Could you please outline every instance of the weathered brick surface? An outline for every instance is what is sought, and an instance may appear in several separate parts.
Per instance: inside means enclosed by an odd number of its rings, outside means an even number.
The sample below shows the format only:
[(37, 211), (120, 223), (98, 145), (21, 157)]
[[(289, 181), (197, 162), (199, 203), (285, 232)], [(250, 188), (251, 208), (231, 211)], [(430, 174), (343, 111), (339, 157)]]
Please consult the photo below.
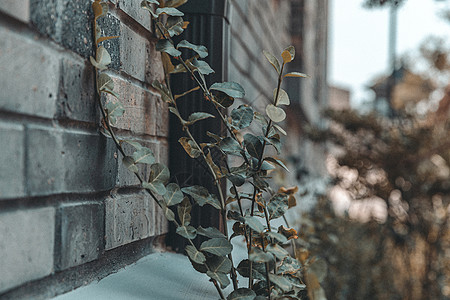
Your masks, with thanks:
[(149, 83), (155, 80), (163, 80), (163, 68), (161, 63), (157, 63), (160, 61), (160, 54), (156, 51), (154, 43), (146, 39), (129, 28), (128, 26), (123, 25), (121, 26), (120, 49), (121, 70), (141, 81)]
[(30, 17), (29, 2), (29, 0), (2, 0), (0, 3), (0, 11), (2, 11), (14, 17), (19, 20), (24, 22), (28, 22)]
[[(112, 139), (103, 137), (95, 128), (100, 120), (100, 112), (97, 106), (94, 73), (88, 57), (94, 55), (92, 37), (93, 25), (92, 0), (5, 0), (0, 2), (0, 15), (20, 21), (0, 24), (0, 115), (7, 117), (0, 121), (0, 139), (4, 145), (0, 158), (0, 279), (0, 299), (9, 289), (42, 289), (26, 282), (44, 278), (56, 271), (57, 277), (76, 267), (108, 256), (108, 250), (167, 232), (168, 226), (164, 216), (149, 195), (136, 188), (139, 183), (133, 174), (124, 167)], [(108, 72), (114, 79), (120, 98), (127, 111), (117, 124), (118, 137), (137, 140), (153, 150), (157, 161), (168, 163), (168, 107), (150, 87), (152, 80), (163, 80), (163, 70), (160, 55), (155, 48), (155, 39), (151, 37), (150, 15), (140, 8), (140, 1), (117, 0), (109, 2), (111, 13), (97, 21), (103, 36), (119, 35), (119, 38), (102, 42), (112, 59)], [(139, 167), (144, 177), (149, 176), (149, 165)], [(134, 150), (128, 144), (125, 150), (131, 154)]]
[(159, 210), (156, 209), (156, 205), (149, 195), (142, 193), (130, 195), (114, 195), (105, 199), (105, 236), (106, 240), (105, 249), (108, 250), (135, 241), (148, 237), (164, 233), (167, 226), (165, 225), (166, 221), (161, 218)]
[(29, 195), (46, 195), (54, 193), (87, 192), (106, 190), (114, 187), (117, 164), (114, 154), (116, 149), (111, 139), (107, 139), (100, 135), (77, 132), (70, 132), (39, 126), (29, 126), (27, 130), (28, 151), (27, 158), (28, 173), (27, 178)]
[(140, 5), (140, 1), (118, 0), (113, 0), (112, 2), (116, 4), (118, 8), (124, 12), (139, 23), (141, 25), (148, 30), (151, 30), (151, 20), (150, 15), (148, 11), (142, 9)]
[(62, 205), (57, 211), (58, 215), (57, 219), (56, 246), (55, 250), (57, 253), (56, 269), (61, 270), (82, 264), (97, 259), (103, 248), (104, 216), (104, 211), (103, 204), (95, 203), (81, 203), (81, 204)]
[(0, 122), (0, 140), (3, 146), (2, 152), (0, 156), (0, 199), (9, 198), (20, 197), (24, 196), (26, 192), (24, 183), (25, 169), (24, 159), (25, 151), (25, 140), (24, 127), (21, 125), (16, 125)]
[(99, 116), (98, 105), (95, 98), (96, 93), (95, 89), (94, 72), (92, 64), (71, 59), (62, 59), (60, 92), (57, 103), (58, 115), (59, 118), (65, 118), (75, 120), (90, 122), (96, 122)]
[(116, 127), (122, 129), (131, 131), (137, 134), (146, 135), (167, 137), (168, 133), (168, 115), (167, 104), (161, 100), (160, 96), (147, 90), (126, 81), (124, 81), (114, 76), (115, 91), (119, 94), (119, 100), (116, 99), (108, 95), (108, 101), (121, 101), (125, 109), (125, 114), (119, 118)]
[(31, 209), (25, 209), (17, 211), (5, 211), (0, 213), (0, 267), (2, 275), (0, 277), (0, 293), (26, 282), (32, 280), (51, 274), (53, 270), (53, 256), (55, 209), (51, 207)]
[(58, 93), (59, 71), (59, 62), (53, 51), (49, 50), (29, 39), (21, 37), (20, 35), (5, 28), (0, 27), (0, 62), (2, 69), (0, 76), (0, 110), (3, 110), (50, 118), (54, 116), (56, 109), (55, 101)]

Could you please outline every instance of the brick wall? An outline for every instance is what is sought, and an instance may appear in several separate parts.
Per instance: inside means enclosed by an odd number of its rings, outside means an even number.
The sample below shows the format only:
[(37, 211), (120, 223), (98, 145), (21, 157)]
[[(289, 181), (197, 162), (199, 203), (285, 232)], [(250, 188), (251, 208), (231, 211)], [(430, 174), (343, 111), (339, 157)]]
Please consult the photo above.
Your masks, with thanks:
[[(87, 59), (93, 53), (91, 0), (2, 0), (0, 4), (0, 133), (1, 146), (0, 169), (0, 298), (41, 297), (63, 292), (120, 267), (121, 256), (128, 263), (151, 251), (152, 238), (167, 232), (167, 224), (151, 199), (138, 189), (138, 180), (119, 163), (121, 158), (111, 140), (99, 134), (99, 113), (95, 100), (94, 71)], [(158, 94), (148, 86), (151, 81), (162, 78), (163, 72), (159, 54), (155, 50), (148, 13), (140, 9), (140, 1), (117, 0), (110, 4), (111, 13), (99, 23), (105, 34), (120, 35), (119, 39), (103, 42), (113, 58), (110, 73), (127, 113), (117, 124), (119, 137), (131, 137), (150, 147), (159, 161), (167, 162), (168, 113)], [(104, 262), (113, 257), (117, 263), (113, 266)]]

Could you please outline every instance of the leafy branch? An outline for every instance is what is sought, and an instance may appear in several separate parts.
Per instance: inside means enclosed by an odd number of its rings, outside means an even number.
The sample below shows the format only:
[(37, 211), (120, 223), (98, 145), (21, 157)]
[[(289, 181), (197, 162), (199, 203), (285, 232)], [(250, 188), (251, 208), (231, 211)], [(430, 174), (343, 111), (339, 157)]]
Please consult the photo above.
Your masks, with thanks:
[[(118, 118), (125, 112), (117, 97), (112, 79), (106, 72), (112, 59), (101, 43), (114, 37), (103, 37), (97, 23), (97, 19), (107, 14), (108, 5), (98, 0), (93, 2), (96, 57), (90, 59), (96, 70), (97, 98), (102, 115), (103, 133), (112, 139), (123, 157), (122, 162), (138, 179), (143, 189), (156, 201), (168, 220), (176, 225), (176, 233), (188, 240), (189, 244), (185, 250), (193, 266), (196, 270), (209, 276), (221, 299), (225, 299), (222, 289), (230, 284), (228, 273), (231, 277), (234, 290), (226, 299), (278, 299), (284, 298), (299, 299), (299, 292), (304, 289), (300, 263), (283, 248), (284, 244), (297, 237), (297, 231), (280, 226), (275, 232), (269, 221), (282, 217), (287, 209), (293, 206), (291, 199), (296, 190), (283, 188), (274, 194), (268, 181), (270, 171), (278, 167), (288, 170), (282, 161), (274, 157), (264, 157), (266, 146), (271, 145), (279, 152), (281, 144), (280, 134), (287, 134), (278, 124), (287, 116), (281, 105), (289, 105), (289, 97), (281, 87), (284, 77), (307, 77), (303, 74), (295, 72), (283, 74), (285, 64), (293, 60), (296, 52), (291, 45), (281, 53), (283, 61), (281, 65), (276, 57), (267, 52), (263, 53), (278, 73), (278, 80), (273, 102), (266, 107), (265, 115), (254, 111), (252, 107), (243, 105), (233, 108), (229, 116), (224, 112), (234, 104), (236, 98), (243, 98), (246, 92), (238, 83), (232, 82), (215, 83), (208, 87), (204, 77), (215, 71), (202, 59), (208, 56), (207, 48), (184, 40), (175, 45), (171, 37), (181, 34), (189, 23), (182, 19), (183, 13), (176, 8), (187, 0), (169, 0), (165, 1), (145, 0), (141, 3), (142, 8), (148, 10), (152, 18), (158, 40), (156, 47), (160, 52), (166, 75), (164, 84), (155, 80), (152, 85), (160, 94), (163, 101), (168, 103), (170, 112), (177, 116), (185, 135), (178, 140), (186, 152), (192, 159), (202, 159), (207, 165), (218, 194), (212, 194), (204, 187), (195, 185), (182, 187), (175, 183), (169, 183), (170, 173), (167, 167), (156, 161), (151, 150), (132, 140), (120, 140), (115, 134), (113, 127)], [(221, 121), (227, 129), (229, 137), (208, 133), (212, 141), (200, 142), (193, 135), (190, 128), (197, 123), (215, 116), (205, 112), (195, 112), (186, 117), (181, 115), (177, 103), (179, 99), (198, 90), (202, 91), (204, 101), (212, 103)], [(215, 228), (196, 228), (190, 224), (193, 203), (202, 206), (208, 204), (219, 210), (224, 226), (224, 234)], [(187, 73), (197, 86), (179, 95), (174, 95), (170, 87), (170, 74)], [(231, 238), (244, 236), (248, 249), (248, 259), (242, 260), (236, 268), (233, 263)], [(247, 130), (254, 121), (258, 122), (263, 134), (261, 136), (247, 133), (242, 136), (241, 130)], [(249, 279), (249, 288), (239, 287), (236, 271)], [(146, 178), (140, 174), (138, 165), (150, 165), (150, 175)], [(228, 180), (231, 185), (231, 195), (225, 195), (221, 185)], [(217, 149), (222, 154), (219, 161), (212, 160), (211, 149)], [(133, 153), (127, 155), (122, 144), (127, 143), (136, 149)], [(208, 237), (197, 249), (193, 242), (199, 236)], [(187, 49), (195, 55), (184, 60), (180, 49)], [(227, 225), (228, 220), (234, 220), (233, 235), (229, 235)], [(114, 97), (104, 105), (101, 94), (109, 94)], [(243, 203), (246, 199), (252, 202), (250, 211), (245, 211)], [(235, 166), (232, 157), (240, 157), (244, 163)], [(245, 191), (249, 185), (253, 187), (253, 193), (248, 195)], [(234, 209), (231, 204), (236, 201), (239, 209)], [(264, 218), (265, 226), (259, 219)]]

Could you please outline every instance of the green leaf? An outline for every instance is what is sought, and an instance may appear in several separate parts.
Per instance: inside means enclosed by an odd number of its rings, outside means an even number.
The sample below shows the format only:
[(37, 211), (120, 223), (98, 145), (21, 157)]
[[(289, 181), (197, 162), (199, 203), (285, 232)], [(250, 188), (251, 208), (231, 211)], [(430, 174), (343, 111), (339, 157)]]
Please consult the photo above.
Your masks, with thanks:
[(195, 262), (196, 263), (201, 264), (205, 263), (206, 259), (205, 255), (199, 251), (193, 246), (191, 245), (187, 245), (185, 248), (186, 252), (191, 260)]
[(149, 182), (159, 181), (163, 183), (165, 183), (169, 180), (170, 176), (170, 173), (168, 169), (165, 165), (158, 163), (156, 163), (151, 165), (151, 170), (149, 178)]
[(207, 258), (207, 265), (210, 270), (211, 271), (215, 273), (228, 273), (231, 271), (232, 265), (231, 261), (225, 256), (211, 256)]
[(143, 0), (141, 3), (141, 8), (145, 9), (145, 10), (149, 11), (152, 17), (152, 18), (157, 19), (158, 17), (159, 16), (155, 14), (152, 8), (151, 6), (150, 8), (150, 4), (155, 4), (159, 5), (158, 1), (154, 0)]
[(272, 162), (280, 166), (285, 170), (288, 172), (289, 172), (289, 169), (287, 167), (282, 161), (272, 157), (266, 157), (264, 160)]
[(291, 290), (292, 288), (292, 283), (286, 278), (285, 277), (269, 273), (269, 280), (283, 290), (283, 291), (287, 292)]
[(123, 164), (131, 171), (135, 173), (139, 172), (137, 167), (134, 163), (134, 159), (133, 158), (129, 156), (124, 156), (122, 160)]
[(166, 193), (166, 189), (164, 184), (162, 182), (158, 181), (153, 181), (155, 182), (143, 182), (142, 185), (143, 188), (148, 189), (154, 193), (158, 194), (159, 195), (163, 195)]
[(259, 233), (260, 233), (264, 232), (265, 228), (265, 226), (261, 223), (257, 217), (253, 216), (247, 216), (245, 217), (244, 217), (246, 225), (247, 225), (253, 230)]
[(242, 105), (232, 110), (231, 115), (232, 120), (232, 124), (235, 128), (240, 129), (246, 128), (247, 127), (251, 124), (253, 120), (254, 112), (252, 108), (250, 106), (246, 105)]
[(295, 57), (295, 49), (292, 45), (288, 47), (282, 52), (282, 56), (284, 63), (286, 63), (291, 62)]
[(200, 249), (202, 251), (204, 251), (218, 256), (222, 256), (227, 255), (231, 253), (233, 247), (230, 242), (226, 239), (220, 238), (213, 238), (202, 243)]
[(178, 204), (182, 202), (184, 198), (184, 196), (179, 187), (176, 183), (171, 183), (166, 186), (166, 188), (167, 192), (164, 194), (163, 198), (167, 206), (172, 206)]
[(191, 139), (186, 137), (183, 137), (178, 140), (188, 155), (192, 158), (196, 158), (200, 156), (201, 155), (201, 151), (197, 146)]
[(105, 107), (106, 111), (107, 109), (108, 118), (111, 124), (111, 125), (115, 125), (117, 121), (117, 118), (122, 116), (124, 114), (125, 110), (123, 106), (120, 102), (108, 102)]
[(286, 136), (287, 134), (285, 130), (278, 125), (276, 124), (272, 124), (274, 128), (275, 128), (281, 133)]
[(210, 118), (215, 118), (215, 116), (211, 114), (202, 112), (194, 112), (188, 117), (188, 121), (186, 124), (186, 125), (190, 125), (193, 124), (198, 121)]
[(209, 66), (209, 64), (204, 61), (195, 59), (192, 62), (192, 64), (199, 73), (206, 75), (216, 72)]
[(161, 96), (162, 100), (168, 103), (171, 103), (172, 101), (171, 93), (165, 85), (156, 80), (154, 80), (151, 85), (152, 85), (152, 87), (159, 91)]
[(167, 22), (166, 20), (166, 25), (164, 26), (168, 33), (170, 37), (172, 37), (176, 35), (179, 35), (185, 30), (183, 29), (184, 21), (181, 17), (168, 17)]
[(274, 104), (269, 104), (266, 108), (266, 113), (270, 119), (274, 122), (279, 122), (283, 121), (286, 117), (286, 114), (283, 109), (280, 108), (273, 105)]
[(274, 259), (273, 255), (269, 253), (265, 252), (259, 248), (255, 247), (253, 247), (249, 255), (249, 260), (255, 262), (260, 263), (264, 263), (273, 261)]
[(178, 7), (186, 3), (189, 0), (166, 0), (165, 2), (165, 6), (168, 7)]
[[(151, 191), (160, 195), (164, 195), (167, 191), (165, 185), (165, 183), (169, 180), (170, 176), (170, 173), (166, 166), (163, 165), (159, 163), (156, 163), (151, 165), (150, 170), (149, 182), (143, 182), (142, 185), (145, 188), (151, 190)], [(165, 202), (164, 205), (166, 205)]]
[(141, 146), (138, 150), (133, 153), (132, 156), (135, 162), (135, 164), (140, 163), (148, 164), (152, 164), (155, 162), (155, 158), (152, 152), (149, 148)]
[(132, 146), (137, 150), (138, 150), (142, 148), (144, 147), (138, 142), (129, 140), (125, 140), (123, 141), (131, 145)]
[(258, 159), (261, 157), (263, 149), (263, 144), (260, 138), (249, 133), (248, 133), (244, 135), (244, 145), (250, 155), (255, 158)]
[(218, 272), (219, 273), (210, 272), (212, 271), (207, 271), (207, 273), (206, 274), (211, 278), (215, 280), (220, 283), (222, 289), (228, 286), (230, 283), (228, 276), (226, 274)]
[(240, 174), (230, 174), (226, 176), (232, 183), (238, 187), (243, 185), (245, 183), (246, 177)]
[(114, 88), (114, 83), (111, 77), (108, 75), (104, 73), (101, 73), (98, 77), (97, 81), (98, 89), (101, 91), (107, 90), (111, 90), (111, 92)]
[(156, 45), (156, 50), (162, 52), (164, 52), (172, 56), (177, 57), (181, 55), (181, 51), (177, 50), (174, 46), (169, 40), (163, 39), (161, 40), (159, 40)]
[(204, 58), (208, 56), (208, 51), (206, 47), (202, 45), (195, 45), (185, 40), (183, 40), (177, 44), (177, 49), (180, 48), (187, 48), (192, 50), (196, 52), (200, 57), (200, 58)]
[(197, 235), (196, 229), (193, 227), (189, 225), (187, 226), (181, 226), (176, 229), (176, 233), (187, 239), (191, 239), (190, 240), (194, 239)]
[(234, 139), (230, 137), (225, 137), (227, 138), (222, 139), (219, 144), (219, 148), (224, 152), (228, 154), (230, 154), (239, 155), (242, 150), (241, 145)]
[(171, 106), (170, 108), (169, 106), (169, 111), (174, 114), (174, 115), (178, 117), (178, 118), (181, 123), (181, 124), (186, 125), (187, 121), (184, 120), (181, 116), (178, 110), (177, 109), (177, 108)]
[(280, 74), (281, 70), (279, 61), (278, 60), (274, 55), (269, 52), (265, 50), (263, 50), (263, 53), (266, 58), (271, 64), (274, 67), (278, 74)]
[(281, 260), (290, 255), (289, 254), (284, 248), (283, 248), (277, 244), (271, 244), (266, 247), (266, 251), (271, 253), (275, 255), (277, 258)]
[(287, 274), (295, 275), (296, 273), (302, 269), (301, 264), (295, 259), (289, 256), (286, 256), (282, 261), (277, 271), (278, 271), (278, 274), (283, 274), (281, 275)]
[(229, 96), (225, 93), (218, 91), (216, 91), (215, 94), (214, 98), (214, 102), (225, 108), (230, 107), (234, 102), (234, 98)]
[(211, 238), (226, 238), (224, 234), (217, 229), (213, 227), (204, 228), (200, 226), (197, 230), (197, 233), (200, 235), (205, 236)]
[[(265, 265), (266, 264), (262, 263), (253, 262), (252, 266), (252, 270), (253, 278), (259, 280), (265, 280), (265, 276), (264, 275), (266, 271), (265, 269)], [(248, 259), (245, 259), (240, 262), (236, 269), (242, 277), (249, 278), (250, 270), (249, 264), (250, 264)]]
[(175, 215), (171, 209), (163, 202), (158, 202), (161, 204), (161, 208), (162, 208), (164, 214), (168, 221), (175, 221)]
[(245, 92), (241, 85), (237, 83), (233, 82), (225, 82), (221, 83), (215, 83), (209, 88), (212, 90), (216, 90), (224, 93), (231, 97), (236, 98), (242, 98), (245, 96)]
[(252, 290), (248, 288), (238, 288), (227, 296), (227, 300), (252, 300), (256, 297), (256, 293)]
[(274, 102), (276, 106), (281, 105), (289, 105), (290, 103), (289, 97), (286, 91), (280, 88), (277, 99), (275, 99), (277, 91), (277, 89), (274, 89), (273, 94)]
[(193, 185), (195, 186), (185, 187), (181, 189), (183, 193), (190, 195), (200, 206), (202, 206), (206, 204), (209, 204), (218, 209), (221, 209), (221, 205), (219, 201), (216, 196), (209, 193), (207, 189), (201, 186)]
[(275, 194), (270, 200), (266, 207), (268, 211), (270, 220), (283, 216), (286, 211), (287, 211), (288, 207), (288, 196), (285, 194)]
[(184, 13), (173, 7), (165, 7), (163, 8), (157, 8), (156, 11), (156, 15), (160, 16), (162, 14), (166, 14), (170, 16), (184, 16)]
[(261, 165), (261, 169), (262, 171), (266, 171), (275, 169), (275, 166), (274, 166), (266, 161), (264, 160)]
[(270, 231), (266, 232), (266, 235), (271, 238), (283, 244), (287, 242), (288, 240), (285, 236), (281, 234), (276, 232), (275, 232)]
[(306, 78), (310, 76), (307, 75), (302, 73), (296, 72), (291, 72), (286, 74), (285, 73), (284, 77), (295, 77)]
[(107, 69), (107, 65), (108, 65), (112, 62), (111, 57), (107, 50), (102, 46), (101, 46), (97, 49), (96, 58), (95, 60), (91, 55), (90, 60), (93, 66), (100, 70), (104, 70)]
[[(177, 207), (178, 216), (180, 220), (180, 223), (185, 226), (190, 224), (191, 219), (191, 215), (190, 215), (192, 207), (190, 202), (188, 198), (186, 197), (184, 197), (183, 201)], [(198, 233), (201, 234), (200, 231), (201, 226), (198, 230)]]
[(268, 138), (264, 138), (264, 139), (268, 145), (272, 145), (274, 147), (278, 154), (280, 153), (281, 149), (281, 143), (280, 138), (278, 134), (276, 134)]
[(227, 214), (227, 218), (231, 220), (236, 220), (240, 222), (245, 222), (245, 220), (243, 216), (241, 216), (241, 214), (239, 212), (231, 210), (228, 210)]

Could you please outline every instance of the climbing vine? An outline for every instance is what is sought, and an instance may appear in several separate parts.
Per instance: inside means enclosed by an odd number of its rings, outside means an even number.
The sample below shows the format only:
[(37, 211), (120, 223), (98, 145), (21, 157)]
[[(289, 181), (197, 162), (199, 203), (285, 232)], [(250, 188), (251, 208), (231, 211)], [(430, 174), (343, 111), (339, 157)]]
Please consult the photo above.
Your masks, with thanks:
[[(204, 77), (215, 71), (203, 59), (209, 55), (206, 46), (192, 44), (185, 40), (175, 44), (172, 38), (183, 33), (189, 24), (183, 20), (183, 13), (176, 8), (188, 0), (143, 0), (141, 6), (151, 14), (157, 40), (156, 49), (160, 51), (166, 76), (164, 82), (154, 81), (152, 85), (160, 94), (163, 101), (168, 103), (169, 111), (176, 116), (182, 127), (184, 135), (178, 140), (191, 159), (200, 159), (205, 162), (215, 186), (215, 193), (210, 193), (203, 185), (183, 186), (170, 181), (170, 170), (164, 165), (157, 162), (151, 150), (135, 141), (119, 139), (115, 134), (113, 126), (125, 111), (119, 100), (105, 103), (99, 95), (106, 93), (117, 98), (112, 78), (105, 73), (111, 61), (110, 55), (101, 43), (116, 36), (102, 36), (97, 20), (108, 13), (108, 4), (97, 0), (93, 2), (96, 58), (91, 57), (91, 62), (96, 69), (97, 98), (102, 115), (103, 132), (112, 139), (123, 157), (122, 162), (139, 180), (143, 189), (150, 195), (163, 211), (168, 221), (175, 223), (177, 234), (188, 241), (185, 251), (196, 271), (207, 274), (217, 290), (220, 298), (225, 300), (223, 289), (232, 283), (233, 290), (226, 299), (301, 299), (300, 295), (306, 288), (302, 275), (307, 262), (298, 260), (286, 250), (288, 244), (298, 237), (294, 229), (283, 226), (273, 228), (271, 221), (283, 217), (286, 211), (295, 205), (295, 188), (274, 188), (270, 181), (270, 173), (276, 168), (287, 169), (281, 158), (265, 155), (270, 146), (280, 155), (281, 146), (280, 135), (287, 134), (280, 124), (286, 117), (284, 108), (290, 104), (289, 95), (282, 88), (284, 77), (307, 77), (299, 72), (285, 72), (285, 66), (295, 58), (294, 46), (287, 47), (281, 54), (281, 60), (267, 51), (263, 53), (278, 75), (278, 80), (274, 84), (273, 98), (263, 114), (246, 105), (234, 105), (236, 99), (243, 98), (246, 92), (237, 82), (218, 82), (208, 86)], [(197, 100), (211, 102), (228, 133), (223, 136), (207, 132), (208, 140), (196, 140), (191, 131), (197, 123), (216, 116), (205, 112), (195, 112), (186, 117), (179, 111), (178, 104), (184, 96), (199, 89), (203, 95)], [(224, 227), (224, 233), (213, 227), (205, 228), (192, 226), (190, 213), (194, 205), (210, 205), (219, 211)], [(171, 89), (170, 78), (173, 73), (184, 73), (195, 82), (196, 87), (179, 95), (174, 95)], [(236, 265), (233, 260), (231, 240), (239, 236), (246, 240), (248, 257)], [(139, 171), (138, 164), (149, 164), (151, 171), (147, 179)], [(246, 287), (238, 282), (237, 273), (249, 279)], [(125, 142), (135, 148), (133, 153), (126, 153), (123, 147)], [(220, 159), (213, 159), (211, 152), (214, 148), (220, 152)], [(193, 241), (199, 236), (208, 238), (198, 246)], [(184, 58), (181, 49), (186, 49), (193, 56)], [(231, 235), (227, 226), (228, 221), (234, 222)], [(224, 181), (230, 188), (226, 194), (222, 188)], [(258, 128), (258, 133), (250, 133), (248, 129), (253, 124), (252, 128)]]

